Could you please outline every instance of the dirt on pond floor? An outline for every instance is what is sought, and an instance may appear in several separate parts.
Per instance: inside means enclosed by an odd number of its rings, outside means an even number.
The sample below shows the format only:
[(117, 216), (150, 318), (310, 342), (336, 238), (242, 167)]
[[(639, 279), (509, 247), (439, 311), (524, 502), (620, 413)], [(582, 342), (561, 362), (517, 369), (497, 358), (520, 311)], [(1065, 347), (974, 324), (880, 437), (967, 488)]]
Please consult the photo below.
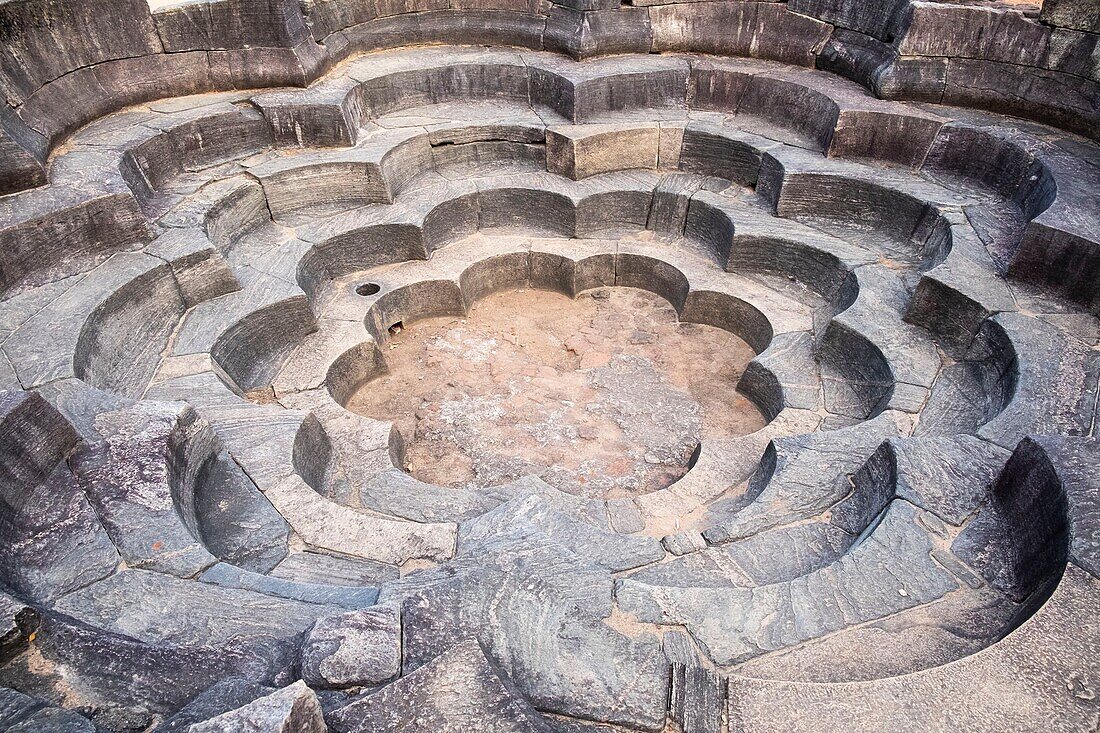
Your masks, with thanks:
[(765, 421), (754, 405), (736, 390), (736, 384), (754, 352), (742, 339), (722, 329), (695, 324), (680, 324), (670, 303), (649, 292), (626, 288), (607, 288), (587, 292), (574, 300), (562, 294), (537, 290), (504, 291), (480, 300), (465, 318), (446, 317), (421, 320), (394, 334), (384, 352), (389, 371), (364, 385), (348, 402), (349, 410), (377, 419), (393, 421), (405, 440), (404, 468), (419, 480), (445, 486), (493, 486), (533, 473), (565, 492), (603, 498), (640, 495), (665, 487), (686, 473), (699, 439), (739, 436), (761, 428)]

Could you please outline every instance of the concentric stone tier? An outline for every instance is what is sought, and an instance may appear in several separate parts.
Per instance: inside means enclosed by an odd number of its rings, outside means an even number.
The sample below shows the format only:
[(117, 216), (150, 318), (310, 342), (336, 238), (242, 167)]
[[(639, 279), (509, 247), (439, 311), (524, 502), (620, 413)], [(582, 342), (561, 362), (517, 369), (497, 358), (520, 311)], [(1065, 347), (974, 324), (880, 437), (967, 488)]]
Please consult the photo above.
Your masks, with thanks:
[[(0, 145), (6, 195), (0, 196), (1, 608), (7, 623), (0, 666), (5, 731), (569, 731), (1095, 730), (1100, 458), (1095, 436), (1100, 378), (1100, 217), (1095, 74), (1083, 60), (1098, 28), (1090, 4), (1048, 3), (1041, 9), (935, 3), (590, 3), (411, 7), (361, 3), (187, 4), (147, 7), (7, 1), (0, 77), (8, 102)], [(701, 439), (680, 479), (627, 497), (550, 485), (537, 476), (459, 486), (431, 485), (407, 471), (406, 440), (390, 423), (348, 410), (352, 397), (390, 370), (401, 331), (425, 319), (461, 319), (501, 291), (551, 291), (573, 299), (625, 289), (647, 290), (685, 323), (723, 329), (752, 350), (735, 386), (767, 423), (747, 435)]]

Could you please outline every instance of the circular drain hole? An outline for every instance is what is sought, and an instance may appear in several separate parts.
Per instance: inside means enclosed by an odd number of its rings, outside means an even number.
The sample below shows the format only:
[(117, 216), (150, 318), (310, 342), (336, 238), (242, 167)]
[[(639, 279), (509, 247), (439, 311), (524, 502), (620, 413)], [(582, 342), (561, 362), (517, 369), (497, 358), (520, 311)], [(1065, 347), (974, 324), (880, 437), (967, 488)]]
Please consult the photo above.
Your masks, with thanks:
[(735, 387), (754, 350), (736, 335), (716, 327), (678, 323), (676, 311), (666, 300), (646, 291), (618, 287), (590, 291), (575, 299), (547, 290), (500, 291), (477, 302), (465, 318), (446, 317), (407, 322), (391, 336), (384, 352), (388, 370), (361, 386), (345, 403), (350, 411), (394, 423), (404, 443), (403, 467), (420, 481), (451, 487), (489, 487), (534, 474), (563, 491), (598, 498), (634, 496), (664, 488), (684, 475), (694, 463), (701, 439), (741, 436), (763, 427), (766, 419)]
[(356, 295), (365, 296), (371, 296), (380, 292), (381, 288), (379, 284), (371, 282), (361, 284), (355, 288)]

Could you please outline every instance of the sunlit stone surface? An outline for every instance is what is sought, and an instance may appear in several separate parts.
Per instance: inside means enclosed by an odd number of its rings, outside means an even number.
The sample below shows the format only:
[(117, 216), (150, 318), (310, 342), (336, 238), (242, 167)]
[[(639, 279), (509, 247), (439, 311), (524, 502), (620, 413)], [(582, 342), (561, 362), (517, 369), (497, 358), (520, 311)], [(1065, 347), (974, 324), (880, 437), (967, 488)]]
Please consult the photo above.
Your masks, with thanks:
[(1100, 697), (1100, 444), (1097, 439), (1100, 313), (1100, 11), (1095, 0), (966, 3), (901, 1), (675, 2), (282, 0), (0, 0), (0, 660), (0, 730), (128, 733), (157, 731), (666, 733), (1095, 731)]

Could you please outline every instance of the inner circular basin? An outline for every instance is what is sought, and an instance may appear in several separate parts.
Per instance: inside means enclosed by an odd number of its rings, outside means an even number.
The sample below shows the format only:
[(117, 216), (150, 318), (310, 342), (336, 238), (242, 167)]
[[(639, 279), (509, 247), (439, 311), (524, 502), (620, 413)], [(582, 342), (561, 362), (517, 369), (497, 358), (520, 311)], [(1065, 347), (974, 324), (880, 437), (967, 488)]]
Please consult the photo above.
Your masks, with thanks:
[(767, 422), (756, 407), (735, 388), (754, 351), (737, 335), (716, 327), (678, 322), (675, 309), (665, 299), (643, 290), (619, 287), (591, 290), (575, 298), (545, 290), (514, 290), (495, 293), (477, 302), (465, 317), (429, 318), (393, 330), (383, 353), (389, 370), (361, 386), (346, 403), (349, 411), (394, 423), (404, 442), (403, 468), (418, 480), (450, 487), (487, 487), (535, 474), (560, 490), (591, 497), (607, 498), (637, 496), (668, 486), (686, 473), (702, 438), (727, 438), (754, 432)]

